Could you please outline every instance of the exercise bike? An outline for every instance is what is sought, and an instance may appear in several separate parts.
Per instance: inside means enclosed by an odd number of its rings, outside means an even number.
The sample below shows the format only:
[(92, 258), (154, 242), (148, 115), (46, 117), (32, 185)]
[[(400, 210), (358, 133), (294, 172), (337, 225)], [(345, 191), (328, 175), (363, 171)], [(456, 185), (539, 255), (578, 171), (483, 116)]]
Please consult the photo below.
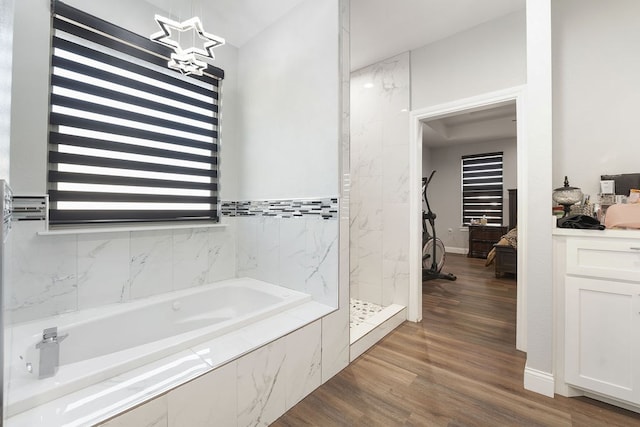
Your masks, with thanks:
[[(423, 228), (422, 241), (423, 246), (422, 255), (422, 275), (423, 281), (438, 279), (444, 279), (453, 281), (458, 278), (450, 273), (442, 273), (441, 271), (445, 261), (445, 248), (443, 243), (436, 235), (435, 224), (436, 214), (432, 212), (427, 198), (427, 188), (436, 171), (434, 169), (429, 177), (422, 177), (422, 191), (424, 203), (426, 203), (427, 211), (423, 211), (423, 217), (422, 224)], [(431, 230), (430, 234), (426, 223), (430, 224)]]

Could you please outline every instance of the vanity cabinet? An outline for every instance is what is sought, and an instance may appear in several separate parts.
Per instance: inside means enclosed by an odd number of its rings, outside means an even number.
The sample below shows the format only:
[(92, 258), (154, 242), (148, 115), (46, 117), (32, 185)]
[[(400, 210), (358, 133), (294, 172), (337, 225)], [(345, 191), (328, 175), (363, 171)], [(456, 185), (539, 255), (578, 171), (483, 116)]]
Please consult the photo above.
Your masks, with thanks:
[(585, 238), (577, 237), (566, 239), (566, 268), (564, 276), (564, 379), (567, 384), (583, 390), (630, 403), (640, 406), (640, 240), (634, 239)]

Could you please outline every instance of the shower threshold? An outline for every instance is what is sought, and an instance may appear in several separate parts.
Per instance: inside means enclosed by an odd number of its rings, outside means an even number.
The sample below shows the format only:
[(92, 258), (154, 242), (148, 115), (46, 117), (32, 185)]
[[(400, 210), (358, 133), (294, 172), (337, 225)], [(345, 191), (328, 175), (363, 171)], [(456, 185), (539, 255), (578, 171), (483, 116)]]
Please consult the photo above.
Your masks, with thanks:
[(394, 304), (384, 307), (375, 304), (354, 299), (351, 299), (350, 306), (350, 361), (354, 360), (381, 339), (406, 320), (406, 307), (398, 304)]

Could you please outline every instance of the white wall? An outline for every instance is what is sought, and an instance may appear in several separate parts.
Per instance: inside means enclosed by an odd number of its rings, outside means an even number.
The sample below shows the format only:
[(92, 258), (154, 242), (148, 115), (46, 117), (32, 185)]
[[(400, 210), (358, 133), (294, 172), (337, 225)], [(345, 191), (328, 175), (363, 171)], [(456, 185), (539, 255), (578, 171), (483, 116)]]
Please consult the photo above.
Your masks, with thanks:
[[(504, 168), (503, 173), (504, 193), (503, 225), (508, 225), (508, 189), (517, 188), (517, 144), (515, 139), (490, 142), (453, 145), (449, 147), (436, 147), (429, 149), (423, 146), (423, 152), (428, 151), (429, 162), (435, 166), (436, 173), (428, 188), (428, 197), (432, 211), (436, 213), (436, 229), (437, 237), (441, 239), (447, 248), (463, 249), (468, 248), (468, 231), (462, 230), (461, 205), (461, 156), (468, 155), (495, 152), (503, 152), (503, 160)], [(423, 176), (428, 176), (432, 170), (423, 168)]]
[(14, 38), (14, 49), (12, 85), (11, 162), (14, 166), (11, 171), (11, 184), (15, 195), (30, 194), (44, 194), (46, 189), (47, 153), (49, 60), (50, 40), (49, 36), (50, 20), (49, 0), (22, 0), (15, 3)]
[(0, 52), (4, 52), (0, 59), (0, 91), (3, 95), (0, 99), (0, 179), (8, 180), (10, 171), (10, 133), (11, 105), (12, 55), (7, 53), (12, 53), (13, 39), (13, 20), (14, 0), (3, 0), (0, 4)]
[(440, 104), (523, 84), (526, 82), (526, 60), (525, 15), (523, 10), (478, 26), (450, 37), (411, 51), (411, 106), (412, 110)]
[(586, 194), (595, 195), (599, 188), (599, 175), (604, 174), (631, 173), (640, 172), (640, 163), (638, 159), (638, 123), (636, 111), (640, 97), (640, 58), (637, 54), (640, 43), (640, 27), (637, 20), (640, 15), (640, 2), (633, 0), (616, 0), (604, 2), (596, 0), (562, 0), (553, 2), (553, 62), (554, 84), (553, 107), (553, 187), (560, 187), (566, 174), (573, 186), (581, 187)]
[(308, 0), (293, 9), (274, 26), (269, 27), (241, 48), (238, 59), (240, 118), (238, 135), (241, 152), (239, 165), (241, 178), (238, 199), (247, 200), (334, 196), (339, 194), (338, 158), (340, 131), (339, 93), (338, 18), (335, 12), (339, 0), (319, 1)]
[[(533, 231), (529, 236), (526, 261), (528, 286), (527, 299), (527, 366), (525, 372), (525, 388), (553, 395), (553, 290), (551, 264), (552, 256), (551, 226), (548, 214), (551, 204), (550, 195), (553, 188), (561, 185), (566, 174), (572, 185), (581, 187), (586, 194), (596, 194), (600, 174), (638, 172), (636, 153), (635, 101), (640, 93), (638, 78), (640, 61), (635, 54), (640, 38), (637, 17), (640, 12), (640, 4), (632, 0), (617, 0), (605, 2), (594, 0), (546, 0), (527, 3), (529, 29), (528, 38), (527, 152), (529, 189), (526, 226)], [(553, 86), (551, 92), (551, 71), (553, 71)], [(546, 28), (549, 18), (553, 27)], [(552, 154), (552, 166), (548, 166)]]
[(392, 303), (404, 305), (408, 304), (409, 238), (408, 213), (409, 121), (408, 117), (410, 80), (409, 54), (405, 53), (354, 72), (351, 77), (351, 166), (350, 241), (351, 297), (386, 306)]

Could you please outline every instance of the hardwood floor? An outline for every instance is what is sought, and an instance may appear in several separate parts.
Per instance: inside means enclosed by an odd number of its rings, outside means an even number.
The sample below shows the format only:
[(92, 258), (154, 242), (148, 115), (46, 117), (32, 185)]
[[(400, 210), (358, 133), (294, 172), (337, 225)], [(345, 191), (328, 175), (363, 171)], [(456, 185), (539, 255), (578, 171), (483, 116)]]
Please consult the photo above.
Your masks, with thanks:
[(444, 271), (457, 274), (457, 282), (433, 281), (423, 283), (423, 320), (419, 323), (406, 322), (334, 377), (277, 420), (275, 426), (499, 426), (640, 426), (640, 414), (628, 411), (586, 398), (566, 398), (559, 396), (552, 399), (523, 389), (524, 354), (515, 349), (516, 280), (509, 278), (495, 279), (493, 268), (484, 268), (484, 260), (458, 255), (448, 255)]

